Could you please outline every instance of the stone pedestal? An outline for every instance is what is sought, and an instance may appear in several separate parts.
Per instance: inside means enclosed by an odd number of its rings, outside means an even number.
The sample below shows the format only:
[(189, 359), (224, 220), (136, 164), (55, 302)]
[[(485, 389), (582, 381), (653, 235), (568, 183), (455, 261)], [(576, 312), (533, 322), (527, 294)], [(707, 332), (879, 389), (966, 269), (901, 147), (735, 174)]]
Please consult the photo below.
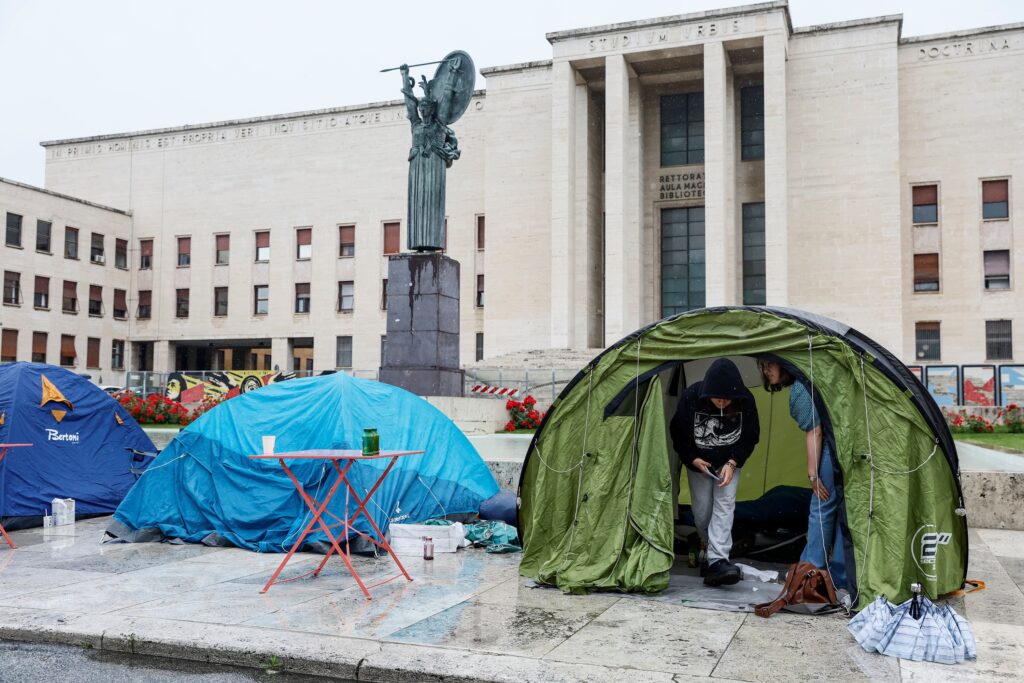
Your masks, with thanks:
[(459, 263), (439, 252), (395, 255), (389, 258), (388, 288), (387, 344), (379, 375), (380, 381), (400, 387), (421, 396), (463, 396), (463, 374), (459, 362)]

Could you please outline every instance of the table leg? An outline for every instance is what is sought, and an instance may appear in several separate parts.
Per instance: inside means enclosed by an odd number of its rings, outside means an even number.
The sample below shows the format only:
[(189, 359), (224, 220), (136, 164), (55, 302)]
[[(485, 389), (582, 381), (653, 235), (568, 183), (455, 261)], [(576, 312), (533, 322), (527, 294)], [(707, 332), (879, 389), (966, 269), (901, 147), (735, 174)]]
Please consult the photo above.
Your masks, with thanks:
[(353, 523), (361, 514), (366, 517), (380, 540), (379, 542), (369, 539), (387, 551), (408, 581), (413, 580), (404, 567), (388, 543), (384, 535), (380, 530), (367, 510), (366, 505), (370, 500), (399, 458), (394, 456), (388, 466), (368, 493), (364, 499), (360, 499), (357, 493), (346, 478), (345, 483), (358, 506), (355, 514), (352, 518)]
[[(10, 538), (2, 524), (0, 524), (0, 533), (8, 544), (12, 550), (17, 548), (15, 543)], [(7, 453), (8, 449), (9, 448), (5, 448), (0, 451), (0, 462), (2, 462)]]

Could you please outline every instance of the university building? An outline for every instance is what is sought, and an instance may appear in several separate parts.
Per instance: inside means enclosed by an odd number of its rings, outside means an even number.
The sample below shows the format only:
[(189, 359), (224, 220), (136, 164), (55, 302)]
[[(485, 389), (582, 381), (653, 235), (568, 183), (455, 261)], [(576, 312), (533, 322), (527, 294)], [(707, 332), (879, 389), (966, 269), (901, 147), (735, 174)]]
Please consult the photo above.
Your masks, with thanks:
[[(1020, 84), (1024, 76), (1024, 24), (915, 37), (902, 36), (900, 15), (794, 28), (785, 1), (549, 33), (551, 60), (482, 68), (486, 83), (455, 128), (463, 155), (447, 173), (447, 253), (461, 263), (461, 362), (524, 349), (602, 347), (663, 316), (703, 306), (761, 303), (805, 309), (844, 321), (880, 342), (909, 364), (1023, 363), (1024, 294), (1018, 285), (1024, 238), (1015, 223), (1014, 179), (1024, 177)], [(230, 369), (347, 369), (371, 376), (379, 365), (386, 327), (387, 257), (404, 249), (409, 126), (402, 101), (42, 143), (46, 154), (46, 191), (0, 183), (0, 212), (7, 212), (7, 241), (2, 250), (4, 359), (35, 356), (38, 334), (46, 332), (47, 360), (66, 362), (65, 337), (75, 339), (74, 367), (80, 371)], [(49, 278), (51, 295), (98, 296), (99, 312), (34, 305), (40, 278)], [(38, 226), (49, 223), (47, 249), (38, 249)], [(80, 253), (68, 257), (69, 230)]]

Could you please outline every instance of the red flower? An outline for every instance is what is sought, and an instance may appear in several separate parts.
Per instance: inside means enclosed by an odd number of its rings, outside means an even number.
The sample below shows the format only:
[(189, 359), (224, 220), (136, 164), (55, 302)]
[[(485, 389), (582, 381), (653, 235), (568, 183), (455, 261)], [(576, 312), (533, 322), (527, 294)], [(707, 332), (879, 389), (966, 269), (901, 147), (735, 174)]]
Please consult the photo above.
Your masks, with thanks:
[(539, 420), (540, 418), (540, 412), (539, 414), (536, 410), (532, 410), (526, 414), (531, 420)]
[(164, 422), (165, 418), (164, 419), (164, 415), (160, 414), (161, 415), (157, 415), (155, 419), (158, 422)]
[(523, 401), (522, 403), (527, 406), (531, 406), (536, 404), (536, 400), (531, 396), (533, 395), (527, 395)]
[(505, 431), (509, 431), (510, 432), (515, 430), (515, 426), (513, 422), (509, 421), (505, 426)]

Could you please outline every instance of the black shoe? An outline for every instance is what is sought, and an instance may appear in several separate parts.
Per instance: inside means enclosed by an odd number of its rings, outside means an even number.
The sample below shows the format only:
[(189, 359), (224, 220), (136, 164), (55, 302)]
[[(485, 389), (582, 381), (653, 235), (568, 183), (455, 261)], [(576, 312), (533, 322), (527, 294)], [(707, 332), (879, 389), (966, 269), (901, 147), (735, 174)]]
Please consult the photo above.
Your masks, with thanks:
[(713, 562), (709, 565), (704, 577), (704, 584), (713, 587), (736, 584), (740, 581), (741, 575), (740, 569), (726, 560), (719, 559)]

